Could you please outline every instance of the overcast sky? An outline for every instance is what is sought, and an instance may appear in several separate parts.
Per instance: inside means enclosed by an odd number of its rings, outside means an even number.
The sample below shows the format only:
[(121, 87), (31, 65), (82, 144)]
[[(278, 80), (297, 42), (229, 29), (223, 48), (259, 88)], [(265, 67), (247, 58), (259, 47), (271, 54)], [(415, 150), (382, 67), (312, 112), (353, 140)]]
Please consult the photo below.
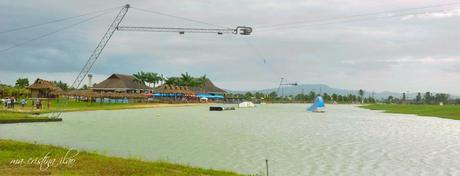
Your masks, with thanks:
[[(117, 31), (91, 71), (96, 82), (104, 79), (112, 73), (132, 74), (138, 71), (149, 71), (161, 73), (167, 76), (174, 76), (184, 72), (197, 76), (205, 74), (213, 80), (219, 87), (236, 90), (249, 90), (276, 87), (281, 77), (286, 77), (289, 81), (307, 84), (326, 84), (333, 87), (351, 89), (363, 89), (371, 91), (408, 91), (412, 92), (423, 91), (445, 92), (460, 95), (460, 9), (460, 4), (430, 9), (415, 10), (410, 13), (398, 16), (395, 10), (448, 3), (454, 1), (434, 0), (396, 0), (390, 1), (336, 0), (235, 0), (231, 1), (225, 0), (177, 1), (173, 0), (137, 1), (80, 0), (76, 1), (48, 0), (0, 0), (0, 31), (93, 11), (120, 6), (128, 3), (135, 7), (203, 21), (214, 24), (232, 27), (243, 25), (254, 27), (254, 33), (250, 36), (199, 34), (154, 33)], [(18, 77), (28, 77), (31, 81), (38, 77), (50, 80), (62, 80), (70, 83), (79, 71), (107, 29), (119, 10), (112, 10), (111, 12), (87, 22), (20, 47), (0, 53), (0, 83), (13, 84)], [(121, 25), (142, 26), (197, 27), (215, 27), (152, 14), (131, 8)], [(0, 50), (52, 31), (91, 17), (92, 15), (15, 32), (0, 34)], [(350, 22), (334, 22), (324, 25), (310, 24), (264, 28), (272, 25), (379, 12), (387, 13), (369, 16), (370, 20)]]

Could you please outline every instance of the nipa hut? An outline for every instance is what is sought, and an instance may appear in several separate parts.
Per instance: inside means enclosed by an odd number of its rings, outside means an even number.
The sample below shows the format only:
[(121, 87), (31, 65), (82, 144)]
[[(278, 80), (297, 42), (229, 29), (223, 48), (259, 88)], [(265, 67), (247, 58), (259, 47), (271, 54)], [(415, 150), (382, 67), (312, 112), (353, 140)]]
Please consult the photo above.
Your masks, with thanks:
[(94, 92), (101, 92), (128, 93), (149, 93), (152, 89), (142, 83), (136, 81), (134, 77), (131, 75), (117, 74), (113, 74), (105, 80), (91, 88)]
[(211, 80), (207, 79), (204, 84), (203, 86), (195, 87), (193, 87), (189, 88), (197, 94), (217, 94), (221, 95), (226, 94), (226, 91), (214, 85)]
[(31, 93), (31, 98), (55, 98), (60, 94), (63, 92), (62, 89), (55, 85), (53, 82), (45, 80), (38, 78), (33, 84), (28, 87)]

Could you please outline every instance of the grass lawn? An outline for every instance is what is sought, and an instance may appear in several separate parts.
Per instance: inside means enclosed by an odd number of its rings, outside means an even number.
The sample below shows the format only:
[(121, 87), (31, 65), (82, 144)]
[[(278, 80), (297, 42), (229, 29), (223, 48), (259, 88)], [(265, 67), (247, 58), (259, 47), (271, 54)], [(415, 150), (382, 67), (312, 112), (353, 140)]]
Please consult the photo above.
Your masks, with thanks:
[(423, 116), (430, 116), (450, 119), (459, 120), (460, 120), (460, 105), (446, 105), (442, 106), (436, 105), (422, 105), (402, 104), (371, 104), (369, 105), (365, 105), (360, 107), (373, 110), (384, 110), (384, 112), (391, 113), (409, 114), (413, 114)]
[[(48, 110), (47, 104), (48, 104), (47, 100), (43, 100), (42, 102), (42, 106), (43, 106), (42, 112), (46, 112), (65, 111), (78, 111), (99, 110), (105, 110), (120, 109), (124, 109), (136, 106), (136, 105), (140, 105), (142, 103), (129, 103), (125, 104), (121, 103), (92, 103), (81, 101), (73, 101), (75, 100), (63, 101), (51, 100), (50, 104), (50, 108)], [(30, 99), (25, 109), (32, 109), (31, 103)]]
[[(133, 159), (126, 159), (115, 157), (110, 157), (87, 152), (79, 152), (77, 155), (77, 151), (64, 148), (47, 145), (43, 145), (33, 144), (8, 140), (0, 140), (0, 175), (144, 175), (167, 176), (235, 176), (240, 174), (229, 172), (197, 168), (162, 162), (149, 162)], [(69, 152), (65, 160), (61, 159)], [(49, 153), (48, 158), (44, 159), (47, 153)], [(40, 169), (40, 163), (42, 163), (42, 169)], [(50, 167), (46, 168), (49, 163)]]

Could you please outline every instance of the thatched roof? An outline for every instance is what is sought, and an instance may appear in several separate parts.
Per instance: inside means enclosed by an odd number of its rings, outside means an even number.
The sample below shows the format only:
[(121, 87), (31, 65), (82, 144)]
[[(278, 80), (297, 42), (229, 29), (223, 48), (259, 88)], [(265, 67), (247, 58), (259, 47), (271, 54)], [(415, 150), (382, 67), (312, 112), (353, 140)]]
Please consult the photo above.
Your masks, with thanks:
[(190, 89), (195, 92), (198, 93), (211, 93), (209, 92), (216, 93), (222, 93), (222, 94), (226, 93), (226, 91), (214, 85), (211, 81), (212, 80), (207, 79), (204, 85), (199, 87), (191, 87)]
[(178, 93), (189, 94), (193, 94), (194, 92), (190, 90), (190, 88), (186, 86), (180, 86), (165, 84), (164, 84), (155, 88), (154, 91), (156, 93)]
[(38, 78), (37, 78), (35, 82), (27, 88), (32, 89), (47, 89), (51, 91), (55, 91), (60, 92), (63, 90), (57, 86), (53, 82), (45, 80)]
[(95, 85), (92, 89), (106, 89), (104, 90), (111, 89), (127, 89), (131, 90), (136, 89), (152, 89), (140, 82), (136, 82), (134, 77), (131, 75), (117, 74), (113, 74), (105, 80), (100, 83)]

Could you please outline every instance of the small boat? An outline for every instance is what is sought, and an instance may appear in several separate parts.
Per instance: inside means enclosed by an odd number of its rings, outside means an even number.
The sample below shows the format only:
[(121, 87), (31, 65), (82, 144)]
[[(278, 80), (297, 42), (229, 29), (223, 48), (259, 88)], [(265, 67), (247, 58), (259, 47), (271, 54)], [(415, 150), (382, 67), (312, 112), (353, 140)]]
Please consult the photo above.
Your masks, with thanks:
[(325, 111), (325, 105), (324, 100), (321, 96), (317, 96), (314, 102), (307, 110), (307, 111), (319, 113), (324, 113)]
[(245, 102), (243, 102), (238, 105), (239, 108), (252, 108), (256, 107), (254, 103), (247, 101)]
[(235, 110), (235, 107), (226, 107), (216, 106), (212, 106), (208, 109), (211, 111), (218, 111), (231, 110)]

